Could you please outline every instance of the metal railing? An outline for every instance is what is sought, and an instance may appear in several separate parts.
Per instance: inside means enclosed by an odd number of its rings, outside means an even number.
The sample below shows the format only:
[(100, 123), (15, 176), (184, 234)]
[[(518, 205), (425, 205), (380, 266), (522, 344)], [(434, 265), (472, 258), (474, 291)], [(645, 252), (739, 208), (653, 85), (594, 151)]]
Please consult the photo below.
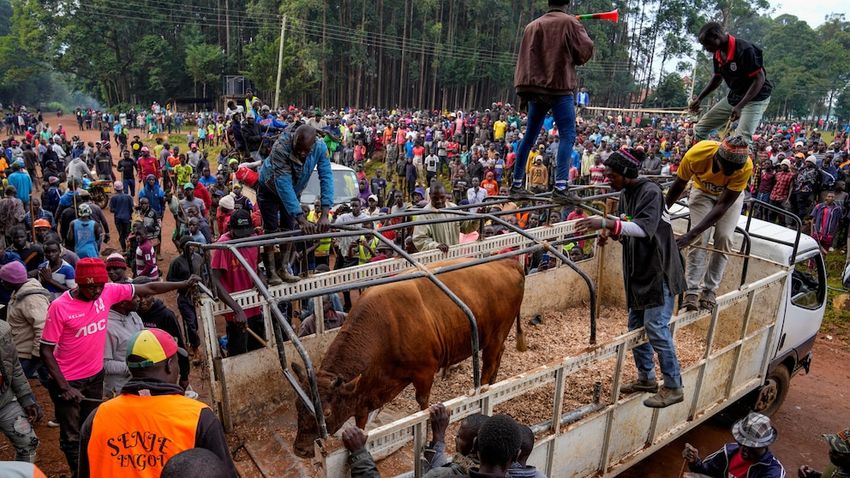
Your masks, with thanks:
[[(534, 463), (546, 476), (609, 476), (614, 469), (639, 460), (708, 418), (731, 402), (741, 398), (763, 382), (771, 356), (779, 337), (776, 310), (780, 302), (770, 295), (762, 299), (770, 308), (755, 308), (756, 298), (764, 294), (782, 294), (788, 271), (779, 270), (757, 281), (719, 297), (716, 309), (690, 312), (675, 316), (669, 323), (673, 333), (699, 321), (708, 321), (703, 337), (705, 348), (697, 362), (682, 371), (688, 396), (684, 404), (668, 409), (652, 409), (631, 403), (644, 398), (639, 393), (619, 398), (629, 351), (647, 342), (645, 331), (641, 329), (629, 332), (577, 356), (570, 356), (499, 382), (479, 394), (454, 398), (444, 403), (450, 414), (450, 424), (476, 413), (492, 415), (495, 407), (533, 391), (553, 386), (551, 419), (532, 427), (536, 434), (550, 433), (536, 443), (535, 450), (542, 450), (544, 462)], [(365, 446), (374, 455), (385, 455), (413, 441), (413, 471), (400, 476), (424, 476), (423, 463), (418, 459), (424, 450), (430, 417), (427, 409), (371, 430)], [(605, 360), (616, 360), (609, 394), (603, 403), (598, 403), (596, 390), (591, 403), (570, 412), (564, 412), (564, 398), (569, 376), (581, 370), (609, 367)], [(600, 444), (587, 451), (593, 456), (571, 453), (561, 458), (567, 463), (556, 463), (556, 449), (569, 448), (555, 443), (566, 436), (565, 421), (572, 424), (570, 430), (576, 439)], [(715, 339), (721, 326), (720, 316), (743, 303), (746, 307), (739, 325), (735, 323), (736, 334), (729, 343), (718, 345)], [(342, 447), (321, 458), (323, 476), (343, 476), (349, 452)], [(618, 424), (631, 418), (649, 426), (642, 435), (618, 442)], [(590, 462), (592, 467), (583, 474), (574, 469), (564, 470), (574, 461)], [(709, 373), (728, 366), (729, 374)], [(740, 363), (753, 364), (742, 369)], [(634, 438), (634, 449), (628, 442)], [(601, 419), (604, 425), (595, 426)], [(588, 433), (602, 433), (601, 437)]]
[[(425, 277), (456, 303), (470, 323), (473, 369), (473, 382), (476, 392), (481, 388), (478, 327), (476, 319), (470, 308), (436, 276), (440, 274), (497, 260), (546, 250), (581, 276), (587, 286), (591, 301), (590, 322), (590, 342), (596, 343), (596, 290), (591, 278), (564, 254), (551, 246), (579, 239), (569, 238), (551, 243), (541, 239), (504, 220), (500, 216), (522, 212), (549, 209), (556, 206), (545, 204), (506, 211), (482, 214), (465, 211), (463, 207), (435, 210), (420, 209), (382, 216), (381, 221), (417, 216), (417, 220), (371, 229), (355, 227), (359, 224), (374, 222), (374, 217), (330, 226), (336, 231), (305, 235), (296, 230), (260, 236), (256, 236), (209, 244), (190, 243), (204, 250), (228, 250), (246, 270), (256, 289), (268, 304), (274, 319), (272, 326), (277, 344), (277, 351), (284, 377), (306, 408), (315, 419), (322, 438), (328, 438), (327, 427), (322, 413), (318, 413), (322, 408), (315, 368), (309, 355), (292, 327), (276, 304), (281, 301), (287, 302), (332, 293)], [(367, 282), (351, 281), (330, 288), (307, 290), (284, 295), (273, 294), (239, 249), (250, 247), (268, 247), (329, 238), (346, 238), (365, 235), (374, 237), (398, 254), (405, 262), (414, 267), (415, 271), (398, 276), (372, 279)], [(470, 220), (491, 221), (519, 235), (525, 243), (532, 242), (532, 246), (524, 245), (511, 251), (494, 256), (479, 258), (430, 271), (415, 257), (384, 236), (383, 232), (413, 227)], [(286, 366), (288, 362), (282, 345), (285, 340), (291, 342), (304, 364), (310, 391), (309, 395)], [(448, 214), (457, 217), (433, 219), (418, 219), (431, 213)], [(546, 201), (539, 198), (530, 198), (530, 201)], [(465, 208), (482, 206), (472, 205)]]

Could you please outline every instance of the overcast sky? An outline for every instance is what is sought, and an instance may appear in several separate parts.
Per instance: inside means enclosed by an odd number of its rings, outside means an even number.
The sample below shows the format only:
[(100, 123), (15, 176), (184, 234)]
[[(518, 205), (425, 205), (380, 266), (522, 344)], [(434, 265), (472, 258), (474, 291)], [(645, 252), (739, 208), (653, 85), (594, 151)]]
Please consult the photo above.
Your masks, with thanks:
[(770, 3), (777, 5), (776, 10), (772, 16), (774, 17), (783, 14), (791, 14), (805, 21), (813, 28), (823, 23), (827, 14), (834, 13), (844, 13), (850, 20), (850, 3), (846, 0), (778, 0), (780, 1)]

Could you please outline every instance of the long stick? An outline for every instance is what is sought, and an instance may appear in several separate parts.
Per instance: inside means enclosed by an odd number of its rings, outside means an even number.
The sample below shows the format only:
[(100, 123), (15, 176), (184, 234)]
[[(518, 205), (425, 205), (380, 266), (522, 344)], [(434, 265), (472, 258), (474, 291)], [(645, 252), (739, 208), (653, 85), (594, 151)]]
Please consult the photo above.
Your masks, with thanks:
[(279, 99), (281, 80), (284, 45), (287, 17), (288, 16), (284, 15), (282, 21), (280, 37), (280, 42), (278, 60), (278, 66), (277, 73), (275, 94), (274, 105), (274, 109), (277, 110), (279, 106)]

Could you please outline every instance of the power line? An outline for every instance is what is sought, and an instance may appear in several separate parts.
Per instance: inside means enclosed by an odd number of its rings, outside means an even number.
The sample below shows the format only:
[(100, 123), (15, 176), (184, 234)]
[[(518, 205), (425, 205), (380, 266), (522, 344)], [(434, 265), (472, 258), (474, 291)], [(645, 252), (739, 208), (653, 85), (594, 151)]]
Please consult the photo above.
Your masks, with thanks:
[[(315, 33), (321, 33), (323, 37), (353, 43), (382, 48), (419, 52), (424, 48), (428, 51), (440, 47), (449, 50), (439, 52), (440, 55), (447, 55), (455, 59), (462, 59), (455, 55), (474, 55), (483, 62), (498, 64), (508, 64), (516, 61), (517, 54), (492, 51), (482, 51), (456, 45), (448, 45), (415, 38), (400, 39), (390, 35), (332, 25), (324, 25), (318, 22), (302, 19), (295, 19), (297, 23), (290, 28), (302, 27), (302, 32), (315, 37)], [(248, 13), (232, 12), (227, 13), (218, 7), (190, 6), (186, 9), (178, 12), (173, 5), (155, 0), (148, 1), (153, 5), (131, 1), (120, 3), (115, 0), (106, 0), (110, 5), (84, 5), (90, 8), (137, 13), (136, 8), (152, 9), (157, 13), (170, 15), (175, 14), (185, 15), (195, 13), (201, 16), (212, 15), (217, 17), (217, 21), (211, 21), (205, 18), (198, 18), (208, 25), (226, 26), (220, 19), (223, 15), (229, 14), (236, 26), (270, 27), (283, 19), (281, 15), (271, 14), (272, 22), (253, 19)], [(629, 67), (626, 62), (607, 60), (594, 60), (593, 66), (606, 66), (625, 70)], [(365, 37), (357, 41), (351, 41), (350, 36)]]

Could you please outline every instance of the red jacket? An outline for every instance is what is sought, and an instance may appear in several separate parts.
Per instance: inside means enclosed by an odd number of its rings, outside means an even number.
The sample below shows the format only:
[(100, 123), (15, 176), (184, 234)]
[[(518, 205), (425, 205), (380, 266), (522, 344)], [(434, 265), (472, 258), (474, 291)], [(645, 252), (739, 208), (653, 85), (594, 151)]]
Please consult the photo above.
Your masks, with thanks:
[(151, 156), (146, 157), (140, 157), (137, 163), (141, 179), (144, 180), (149, 174), (153, 174), (159, 180), (161, 177), (159, 166), (157, 159)]
[(201, 199), (205, 206), (207, 213), (211, 212), (212, 204), (212, 199), (211, 195), (209, 191), (201, 182), (196, 182), (194, 192), (195, 197)]

